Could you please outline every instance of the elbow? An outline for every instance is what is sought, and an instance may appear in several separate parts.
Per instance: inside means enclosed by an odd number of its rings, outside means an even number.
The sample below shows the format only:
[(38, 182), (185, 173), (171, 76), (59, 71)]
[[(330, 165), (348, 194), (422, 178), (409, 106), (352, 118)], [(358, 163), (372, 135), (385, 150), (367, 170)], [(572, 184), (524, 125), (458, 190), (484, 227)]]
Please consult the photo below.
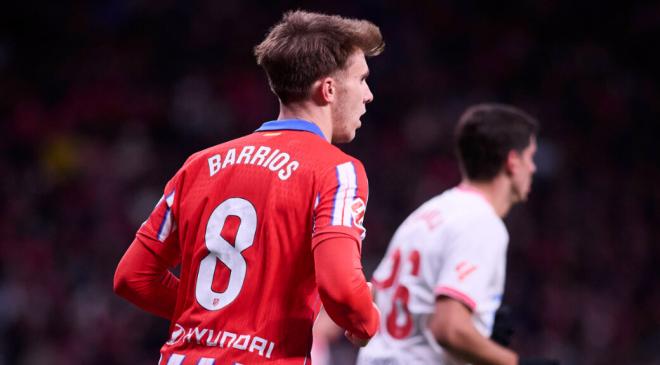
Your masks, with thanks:
[(373, 337), (378, 329), (380, 321), (380, 316), (377, 309), (371, 300), (366, 284), (363, 290), (351, 293), (349, 290), (337, 290), (338, 288), (329, 289), (319, 286), (319, 295), (325, 309), (328, 314), (338, 325), (351, 332), (360, 339), (367, 339)]
[(120, 296), (125, 291), (127, 286), (127, 282), (123, 276), (117, 271), (115, 274), (113, 282), (113, 289), (114, 293)]
[(433, 331), (433, 334), (438, 344), (444, 348), (452, 348), (452, 343), (453, 343), (456, 336), (452, 331), (444, 329), (441, 330)]
[(113, 281), (113, 290), (116, 295), (123, 297), (127, 297), (128, 293), (131, 291), (130, 282), (127, 272), (120, 263), (115, 273)]

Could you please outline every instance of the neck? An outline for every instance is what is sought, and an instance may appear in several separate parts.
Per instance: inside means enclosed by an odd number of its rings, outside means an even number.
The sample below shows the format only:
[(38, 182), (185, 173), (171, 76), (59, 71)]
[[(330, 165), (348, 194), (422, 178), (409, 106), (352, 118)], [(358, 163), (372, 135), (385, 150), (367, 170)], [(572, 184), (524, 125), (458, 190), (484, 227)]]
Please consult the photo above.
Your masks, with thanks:
[(301, 119), (306, 120), (315, 124), (321, 129), (325, 138), (328, 142), (331, 142), (332, 134), (332, 126), (330, 108), (316, 105), (311, 101), (304, 101), (292, 103), (284, 104), (280, 101), (280, 110), (277, 120), (290, 119)]
[(464, 179), (460, 185), (464, 187), (475, 190), (480, 193), (493, 208), (499, 217), (504, 218), (509, 211), (512, 205), (510, 181), (504, 176), (500, 174), (492, 180), (484, 182), (476, 181), (472, 181), (468, 179)]

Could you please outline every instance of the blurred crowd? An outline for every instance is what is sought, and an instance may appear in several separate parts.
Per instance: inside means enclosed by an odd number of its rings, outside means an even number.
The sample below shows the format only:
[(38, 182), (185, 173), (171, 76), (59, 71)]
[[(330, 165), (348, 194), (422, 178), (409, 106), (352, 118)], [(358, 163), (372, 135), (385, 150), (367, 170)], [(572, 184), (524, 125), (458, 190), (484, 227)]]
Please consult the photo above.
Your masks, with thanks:
[[(420, 203), (460, 181), (452, 149), (453, 126), (463, 109), (474, 102), (493, 101), (513, 103), (541, 119), (538, 159), (539, 169), (528, 204), (514, 208), (506, 221), (511, 237), (505, 302), (512, 308), (516, 325), (513, 347), (526, 355), (545, 355), (561, 359), (563, 365), (660, 364), (660, 188), (660, 155), (654, 126), (660, 117), (659, 56), (655, 44), (660, 37), (660, 2), (531, 1), (503, 2), (443, 1), (395, 2), (371, 0), (322, 2), (210, 0), (77, 1), (41, 2), (30, 0), (4, 5), (0, 18), (0, 282), (0, 364), (154, 364), (167, 333), (167, 321), (143, 313), (112, 294), (112, 280), (116, 264), (160, 196), (165, 183), (192, 152), (250, 132), (277, 115), (277, 102), (251, 52), (284, 10), (299, 8), (368, 19), (380, 26), (387, 44), (385, 53), (371, 61), (370, 85), (375, 96), (354, 142), (341, 148), (363, 161), (371, 182), (363, 257), (367, 275), (377, 266), (396, 226)], [(340, 338), (330, 347), (333, 364), (350, 364), (356, 351)]]

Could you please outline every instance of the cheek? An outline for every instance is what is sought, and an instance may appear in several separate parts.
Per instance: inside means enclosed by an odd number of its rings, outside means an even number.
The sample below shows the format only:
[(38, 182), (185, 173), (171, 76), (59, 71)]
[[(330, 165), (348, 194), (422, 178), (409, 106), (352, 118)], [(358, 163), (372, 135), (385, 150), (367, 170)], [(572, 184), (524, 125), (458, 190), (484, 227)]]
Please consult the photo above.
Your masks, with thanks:
[(532, 180), (532, 176), (531, 172), (528, 172), (525, 176), (525, 185), (529, 188), (531, 186)]
[(528, 184), (529, 178), (529, 174), (526, 172), (528, 171), (519, 171), (516, 181), (519, 187), (521, 188)]

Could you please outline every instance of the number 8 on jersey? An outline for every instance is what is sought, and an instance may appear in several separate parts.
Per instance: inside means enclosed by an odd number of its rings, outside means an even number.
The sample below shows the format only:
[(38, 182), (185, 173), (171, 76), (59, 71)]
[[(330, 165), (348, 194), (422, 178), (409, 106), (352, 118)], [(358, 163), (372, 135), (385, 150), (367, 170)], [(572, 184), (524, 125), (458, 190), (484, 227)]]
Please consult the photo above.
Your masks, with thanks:
[[(240, 198), (229, 198), (216, 207), (210, 217), (207, 225), (205, 237), (205, 245), (210, 253), (201, 261), (197, 278), (195, 292), (198, 303), (207, 310), (213, 311), (221, 309), (236, 299), (240, 292), (246, 276), (247, 264), (241, 252), (252, 246), (257, 226), (257, 214), (253, 205), (247, 200)], [(228, 267), (231, 272), (226, 290), (222, 292), (215, 292), (212, 288), (212, 283), (216, 267), (216, 258)], [(220, 234), (229, 215), (240, 217), (240, 224), (236, 234), (235, 245), (231, 245)]]

